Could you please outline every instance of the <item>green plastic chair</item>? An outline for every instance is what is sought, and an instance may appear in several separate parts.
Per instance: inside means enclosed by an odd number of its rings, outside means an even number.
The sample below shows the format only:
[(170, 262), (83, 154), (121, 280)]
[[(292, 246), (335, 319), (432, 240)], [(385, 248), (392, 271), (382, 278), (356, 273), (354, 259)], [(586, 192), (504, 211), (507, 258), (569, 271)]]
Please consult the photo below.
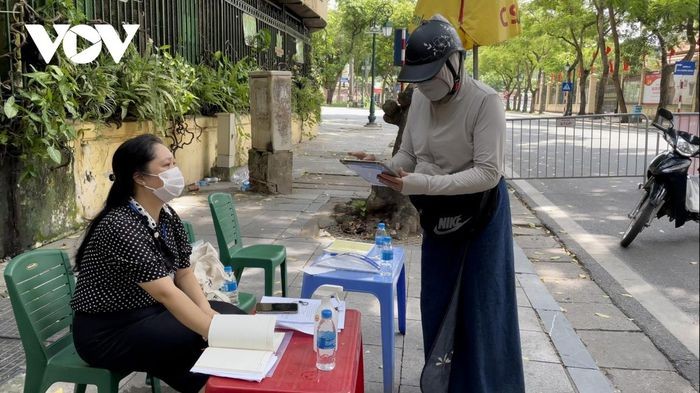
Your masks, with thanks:
[[(130, 374), (90, 366), (80, 358), (75, 349), (71, 332), (73, 317), (73, 312), (69, 303), (75, 288), (74, 280), (68, 256), (62, 250), (43, 249), (25, 252), (11, 260), (5, 270), (4, 276), (26, 358), (26, 372), (24, 393), (44, 393), (53, 383), (60, 382), (76, 383), (76, 393), (84, 393), (87, 385), (96, 385), (99, 393), (117, 393), (119, 381)], [(160, 384), (159, 380), (149, 376), (147, 380), (151, 387), (153, 393), (160, 393)]]
[(182, 222), (186, 233), (187, 235), (188, 242), (191, 244), (195, 242), (196, 238), (193, 226), (189, 221), (185, 221), (183, 220)]
[[(247, 313), (250, 314), (253, 310), (257, 302), (257, 300), (254, 294), (247, 293), (239, 291), (239, 303), (238, 307), (243, 310)], [(196, 240), (196, 236), (193, 227), (191, 223), (187, 221), (183, 221), (183, 225), (187, 234), (189, 243), (194, 243)]]
[(223, 264), (232, 266), (236, 277), (239, 282), (244, 268), (262, 268), (265, 272), (265, 296), (273, 296), (274, 270), (279, 266), (281, 274), (282, 295), (286, 297), (287, 291), (287, 285), (286, 248), (280, 245), (255, 245), (244, 247), (242, 243), (239, 224), (232, 195), (227, 193), (213, 193), (208, 198), (210, 208), (214, 223), (220, 255)]

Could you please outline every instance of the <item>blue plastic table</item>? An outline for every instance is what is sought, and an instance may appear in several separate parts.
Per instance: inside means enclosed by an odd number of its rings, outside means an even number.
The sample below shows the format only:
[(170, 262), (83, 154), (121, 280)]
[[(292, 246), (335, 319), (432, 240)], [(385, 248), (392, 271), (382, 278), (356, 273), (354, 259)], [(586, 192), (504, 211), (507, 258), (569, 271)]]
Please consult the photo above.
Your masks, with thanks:
[(338, 285), (342, 286), (345, 291), (371, 293), (379, 300), (380, 305), (384, 393), (391, 393), (393, 388), (394, 354), (394, 299), (396, 295), (398, 306), (398, 325), (400, 334), (405, 334), (406, 320), (406, 288), (404, 258), (404, 249), (397, 246), (394, 250), (392, 276), (382, 276), (377, 274), (339, 270), (317, 275), (311, 275), (304, 273), (301, 294), (301, 298), (309, 298), (318, 287), (325, 284)]

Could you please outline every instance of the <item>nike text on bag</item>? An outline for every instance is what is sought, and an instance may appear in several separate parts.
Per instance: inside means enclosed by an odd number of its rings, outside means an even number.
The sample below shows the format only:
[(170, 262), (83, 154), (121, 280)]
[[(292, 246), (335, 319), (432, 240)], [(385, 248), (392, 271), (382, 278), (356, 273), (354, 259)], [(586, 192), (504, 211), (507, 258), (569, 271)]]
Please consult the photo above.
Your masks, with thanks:
[(460, 242), (471, 233), (479, 231), (487, 224), (496, 208), (498, 189), (494, 188), (481, 193), (458, 195), (411, 195), (410, 200), (419, 212), (421, 226), (425, 232), (425, 236), (437, 236), (444, 239), (452, 239)]
[[(116, 64), (120, 61), (139, 28), (139, 24), (126, 24), (122, 25), (127, 37), (122, 41), (113, 26), (108, 24), (99, 24), (92, 26), (82, 24), (74, 26), (63, 24), (53, 25), (56, 35), (56, 39), (52, 41), (43, 25), (35, 24), (27, 24), (26, 28), (43, 58), (47, 64), (51, 61), (58, 47), (62, 42), (64, 52), (71, 62), (78, 64), (86, 64), (92, 62), (100, 55), (103, 43)], [(77, 40), (78, 36), (93, 44), (89, 47), (78, 53)]]

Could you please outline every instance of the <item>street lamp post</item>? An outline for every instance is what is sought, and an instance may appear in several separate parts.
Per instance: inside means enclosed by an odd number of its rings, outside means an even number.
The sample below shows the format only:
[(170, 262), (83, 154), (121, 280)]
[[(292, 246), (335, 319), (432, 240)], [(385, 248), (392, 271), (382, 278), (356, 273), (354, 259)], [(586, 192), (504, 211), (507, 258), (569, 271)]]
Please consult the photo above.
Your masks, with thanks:
[[(383, 36), (388, 37), (392, 34), (393, 27), (390, 22), (386, 22), (382, 27), (378, 26), (375, 18), (369, 32), (372, 34), (372, 46), (371, 69), (371, 81), (369, 98), (370, 96), (370, 108), (369, 110), (368, 123), (364, 126), (369, 127), (373, 127), (377, 126), (375, 112), (375, 101), (374, 96), (375, 74), (376, 52), (376, 35), (381, 33)], [(388, 17), (392, 13), (390, 9), (377, 13), (381, 16)]]

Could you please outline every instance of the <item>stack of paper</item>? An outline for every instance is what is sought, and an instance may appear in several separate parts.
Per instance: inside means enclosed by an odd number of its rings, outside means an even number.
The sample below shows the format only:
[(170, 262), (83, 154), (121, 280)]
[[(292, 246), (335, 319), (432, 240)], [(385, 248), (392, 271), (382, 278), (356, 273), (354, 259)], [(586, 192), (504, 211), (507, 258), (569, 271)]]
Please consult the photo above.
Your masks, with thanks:
[[(266, 313), (266, 315), (274, 315), (276, 318), (276, 327), (291, 329), (308, 334), (314, 334), (314, 319), (316, 311), (321, 304), (321, 299), (307, 299), (264, 296), (259, 303), (295, 303), (299, 304), (297, 313), (274, 313)], [(338, 313), (338, 323), (337, 330), (340, 331), (344, 328), (345, 316), (345, 302), (332, 298), (331, 300)]]
[(193, 372), (259, 382), (267, 376), (271, 376), (291, 337), (290, 333), (274, 333), (276, 322), (274, 316), (262, 315), (215, 315), (210, 325), (208, 341), (210, 346), (204, 351), (191, 370)]

